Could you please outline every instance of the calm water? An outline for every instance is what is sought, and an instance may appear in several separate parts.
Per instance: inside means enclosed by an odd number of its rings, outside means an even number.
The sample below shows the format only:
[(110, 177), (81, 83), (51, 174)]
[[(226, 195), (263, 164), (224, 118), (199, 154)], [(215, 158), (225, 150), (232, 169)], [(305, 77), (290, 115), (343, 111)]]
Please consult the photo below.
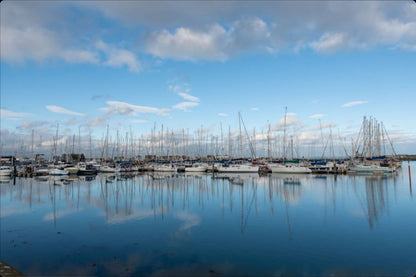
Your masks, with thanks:
[[(334, 176), (246, 175), (218, 175), (214, 180), (210, 174), (198, 175), (183, 174), (120, 176), (114, 179), (107, 175), (98, 175), (93, 180), (77, 178), (62, 186), (54, 185), (53, 178), (1, 180), (1, 260), (15, 267), (26, 275), (115, 276), (239, 276), (411, 276), (416, 275), (416, 195), (412, 195), (406, 161), (398, 175), (386, 177), (364, 176)], [(411, 163), (412, 173), (416, 187), (416, 163)]]

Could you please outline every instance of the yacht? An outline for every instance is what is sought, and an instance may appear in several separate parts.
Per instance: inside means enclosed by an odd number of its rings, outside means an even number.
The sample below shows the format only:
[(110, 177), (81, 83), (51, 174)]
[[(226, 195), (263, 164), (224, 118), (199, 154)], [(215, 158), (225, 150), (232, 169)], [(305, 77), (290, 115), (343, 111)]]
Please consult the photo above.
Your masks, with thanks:
[(305, 166), (299, 164), (285, 163), (272, 163), (267, 165), (267, 166), (271, 171), (273, 173), (291, 173), (304, 174), (308, 174), (312, 173), (312, 170)]
[(208, 165), (203, 163), (193, 163), (192, 166), (184, 168), (185, 172), (206, 172), (208, 168)]
[(159, 172), (177, 172), (177, 168), (173, 165), (159, 164), (154, 166), (154, 171)]
[(219, 173), (258, 173), (259, 169), (259, 167), (258, 165), (246, 164), (232, 164), (224, 165), (222, 164), (216, 167)]
[(69, 171), (62, 167), (58, 168), (53, 168), (49, 169), (49, 175), (53, 175), (57, 176), (62, 175), (68, 175), (69, 173)]

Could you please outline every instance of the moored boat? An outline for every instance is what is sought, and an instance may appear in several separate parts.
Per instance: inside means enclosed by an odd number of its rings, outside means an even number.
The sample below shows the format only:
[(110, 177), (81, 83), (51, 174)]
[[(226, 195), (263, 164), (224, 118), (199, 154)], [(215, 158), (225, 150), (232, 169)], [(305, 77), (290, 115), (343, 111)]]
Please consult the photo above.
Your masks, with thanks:
[(13, 174), (13, 170), (11, 166), (1, 166), (0, 169), (0, 176), (11, 176)]
[(246, 164), (231, 164), (225, 165), (221, 164), (216, 167), (218, 171), (218, 173), (258, 173), (259, 169), (259, 167), (258, 165)]
[(78, 170), (78, 175), (93, 175), (97, 174), (97, 169), (91, 164), (86, 164), (82, 162), (78, 164), (79, 172)]
[(64, 168), (51, 168), (49, 171), (49, 175), (53, 175), (57, 176), (62, 175), (68, 175), (69, 173), (69, 171)]
[(299, 164), (285, 163), (272, 163), (267, 165), (267, 166), (272, 172), (273, 173), (289, 173), (304, 174), (308, 174), (312, 173), (312, 170), (305, 166)]
[(208, 165), (203, 163), (195, 163), (191, 165), (193, 166), (188, 167), (184, 167), (184, 171), (187, 172), (206, 172), (208, 168)]

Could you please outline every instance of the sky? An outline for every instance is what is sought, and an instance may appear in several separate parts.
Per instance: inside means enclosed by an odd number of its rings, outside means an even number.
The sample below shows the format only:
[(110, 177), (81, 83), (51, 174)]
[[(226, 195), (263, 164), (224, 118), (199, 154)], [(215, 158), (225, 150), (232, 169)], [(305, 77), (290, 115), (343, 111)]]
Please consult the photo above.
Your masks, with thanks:
[(39, 145), (49, 146), (58, 128), (62, 144), (81, 136), (83, 143), (91, 135), (94, 141), (102, 141), (108, 127), (114, 141), (116, 132), (137, 138), (165, 130), (181, 134), (216, 136), (240, 130), (239, 112), (249, 135), (261, 141), (268, 130), (281, 140), (283, 133), (283, 121), (286, 113), (286, 135), (296, 139), (297, 146), (318, 143), (331, 134), (343, 141), (356, 140), (365, 115), (383, 123), (398, 153), (416, 153), (416, 88), (414, 74), (416, 67), (416, 4), (412, 1), (128, 1), (8, 1), (1, 2), (1, 141), (3, 153), (31, 141), (32, 134)]

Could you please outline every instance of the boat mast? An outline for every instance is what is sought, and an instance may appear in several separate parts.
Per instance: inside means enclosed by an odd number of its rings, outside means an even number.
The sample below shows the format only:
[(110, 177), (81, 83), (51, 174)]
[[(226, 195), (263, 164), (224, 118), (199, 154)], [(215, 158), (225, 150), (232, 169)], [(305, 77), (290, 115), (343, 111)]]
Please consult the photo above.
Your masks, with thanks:
[(241, 127), (241, 116), (240, 112), (238, 113), (239, 117), (239, 144), (240, 158), (244, 157), (243, 156), (242, 142)]
[(286, 125), (287, 109), (287, 105), (285, 108), (284, 124), (284, 128), (283, 132), (284, 130), (283, 143), (283, 154), (282, 159), (283, 157), (283, 163), (284, 163), (286, 156), (285, 158), (286, 152)]

